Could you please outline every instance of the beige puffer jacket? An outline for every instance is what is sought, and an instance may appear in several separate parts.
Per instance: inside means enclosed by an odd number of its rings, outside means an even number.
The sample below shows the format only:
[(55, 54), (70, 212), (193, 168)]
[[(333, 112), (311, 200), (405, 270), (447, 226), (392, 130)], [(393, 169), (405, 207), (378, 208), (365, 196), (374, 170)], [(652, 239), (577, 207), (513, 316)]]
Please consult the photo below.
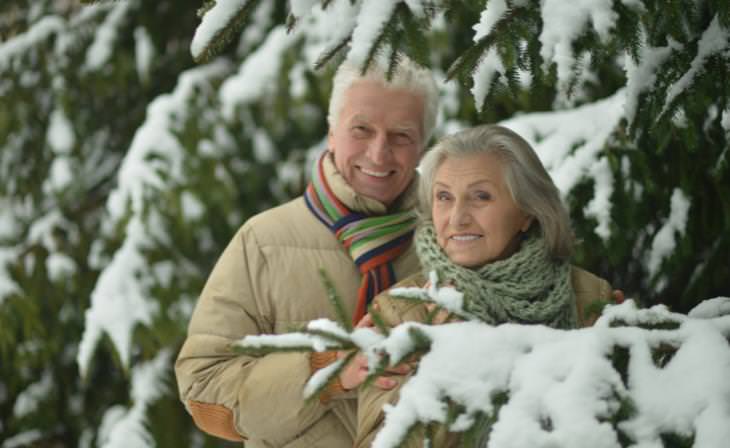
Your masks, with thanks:
[[(399, 386), (387, 392), (372, 386), (360, 389), (358, 401), (358, 429), (356, 437), (355, 447), (370, 447), (377, 433), (382, 427), (384, 416), (382, 409), (385, 404), (393, 404), (397, 402)], [(608, 282), (580, 268), (573, 267), (571, 275), (572, 283), (576, 297), (576, 304), (580, 327), (591, 326), (596, 316), (588, 312), (591, 304), (595, 302), (610, 301), (612, 297), (612, 288)], [(424, 322), (428, 313), (424, 305), (391, 297), (386, 292), (375, 298), (385, 323), (392, 327), (407, 321)], [(432, 446), (440, 448), (459, 447), (459, 433), (447, 433), (444, 426), (440, 426), (436, 432)], [(422, 287), (426, 282), (425, 276), (416, 274), (400, 282), (397, 286), (410, 287)], [(402, 447), (409, 448), (423, 447), (423, 434), (416, 431)], [(402, 384), (409, 377), (392, 377)]]
[[(257, 358), (233, 354), (228, 346), (246, 335), (284, 333), (317, 318), (337, 319), (318, 274), (320, 267), (328, 273), (349, 312), (354, 310), (361, 276), (350, 257), (333, 235), (308, 209), (302, 197), (253, 217), (239, 230), (221, 256), (210, 275), (193, 313), (187, 336), (175, 366), (180, 396), (198, 426), (214, 435), (231, 440), (245, 440), (245, 447), (317, 447), (330, 448), (352, 447), (355, 431), (356, 398), (353, 393), (335, 398), (327, 404), (303, 402), (303, 387), (311, 375), (309, 353), (272, 354)], [(327, 158), (325, 174), (335, 194), (353, 210), (368, 214), (382, 214), (387, 211), (382, 203), (356, 195)], [(419, 270), (417, 258), (412, 247), (394, 263), (396, 278), (402, 279)], [(402, 210), (413, 206), (415, 198), (413, 186), (393, 208)]]

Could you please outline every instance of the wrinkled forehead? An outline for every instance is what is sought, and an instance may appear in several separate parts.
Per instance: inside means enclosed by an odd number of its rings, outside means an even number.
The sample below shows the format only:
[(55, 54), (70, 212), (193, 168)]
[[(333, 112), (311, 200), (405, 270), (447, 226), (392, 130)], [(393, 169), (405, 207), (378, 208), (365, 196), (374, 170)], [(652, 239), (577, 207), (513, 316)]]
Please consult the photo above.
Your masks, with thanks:
[(387, 122), (388, 128), (399, 129), (416, 129), (422, 132), (425, 107), (423, 96), (407, 89), (390, 87), (374, 81), (364, 80), (354, 83), (345, 93), (344, 102), (340, 111), (340, 119), (348, 121), (375, 122)]
[(472, 185), (479, 183), (487, 183), (500, 187), (504, 185), (504, 169), (502, 161), (498, 154), (491, 152), (476, 152), (478, 153), (458, 154), (445, 154), (442, 160), (436, 167), (433, 174), (433, 183), (460, 186)]

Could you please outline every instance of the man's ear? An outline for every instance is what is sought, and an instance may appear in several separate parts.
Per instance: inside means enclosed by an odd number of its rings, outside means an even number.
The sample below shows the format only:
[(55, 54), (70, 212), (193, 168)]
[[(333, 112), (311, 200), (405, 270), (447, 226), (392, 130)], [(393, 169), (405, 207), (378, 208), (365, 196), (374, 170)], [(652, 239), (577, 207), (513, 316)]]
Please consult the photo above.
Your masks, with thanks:
[(332, 153), (334, 153), (334, 148), (333, 139), (334, 141), (333, 133), (331, 129), (329, 129), (327, 135), (327, 150)]

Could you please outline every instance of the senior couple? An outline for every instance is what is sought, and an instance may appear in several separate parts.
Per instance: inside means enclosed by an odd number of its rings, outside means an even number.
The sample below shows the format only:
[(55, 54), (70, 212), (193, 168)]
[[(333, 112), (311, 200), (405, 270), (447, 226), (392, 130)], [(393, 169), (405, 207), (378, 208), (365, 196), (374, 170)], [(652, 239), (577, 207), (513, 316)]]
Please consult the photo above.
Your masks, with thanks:
[[(175, 369), (181, 398), (199, 429), (226, 440), (243, 441), (246, 447), (336, 447), (369, 446), (383, 421), (382, 404), (395, 401), (408, 367), (398, 367), (366, 389), (359, 387), (368, 373), (364, 356), (357, 357), (316, 401), (304, 402), (302, 389), (313, 373), (338, 359), (340, 353), (275, 353), (259, 357), (233, 354), (228, 346), (247, 335), (283, 333), (317, 318), (336, 318), (317, 273), (325, 269), (355, 323), (367, 324), (366, 307), (375, 299), (387, 324), (424, 319), (427, 309), (390, 298), (385, 291), (397, 282), (402, 286), (424, 286), (427, 272), (437, 270), (441, 280), (466, 293), (470, 312), (490, 324), (514, 322), (572, 328), (590, 324), (582, 312), (590, 301), (611, 299), (611, 288), (606, 281), (571, 265), (572, 234), (568, 216), (558, 191), (530, 145), (514, 132), (499, 126), (479, 126), (447, 136), (423, 155), (436, 121), (438, 92), (431, 73), (404, 58), (389, 81), (378, 66), (361, 75), (359, 68), (343, 63), (335, 76), (329, 108), (327, 150), (314, 165), (311, 182), (303, 196), (251, 218), (240, 228), (215, 265), (196, 305)], [(440, 446), (455, 444), (453, 435), (446, 435)], [(420, 161), (421, 176), (415, 172)]]

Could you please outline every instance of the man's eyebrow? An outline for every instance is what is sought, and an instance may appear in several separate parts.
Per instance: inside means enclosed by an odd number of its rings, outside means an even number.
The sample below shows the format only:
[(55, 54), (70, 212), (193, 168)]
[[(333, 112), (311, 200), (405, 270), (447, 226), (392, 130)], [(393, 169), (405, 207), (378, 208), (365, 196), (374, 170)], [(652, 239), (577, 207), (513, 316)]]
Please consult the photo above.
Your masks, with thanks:
[(391, 126), (391, 131), (402, 132), (416, 132), (420, 129), (417, 125), (413, 124), (398, 124), (392, 127)]
[(368, 117), (363, 114), (359, 113), (354, 115), (350, 118), (350, 121), (367, 122), (369, 121)]

